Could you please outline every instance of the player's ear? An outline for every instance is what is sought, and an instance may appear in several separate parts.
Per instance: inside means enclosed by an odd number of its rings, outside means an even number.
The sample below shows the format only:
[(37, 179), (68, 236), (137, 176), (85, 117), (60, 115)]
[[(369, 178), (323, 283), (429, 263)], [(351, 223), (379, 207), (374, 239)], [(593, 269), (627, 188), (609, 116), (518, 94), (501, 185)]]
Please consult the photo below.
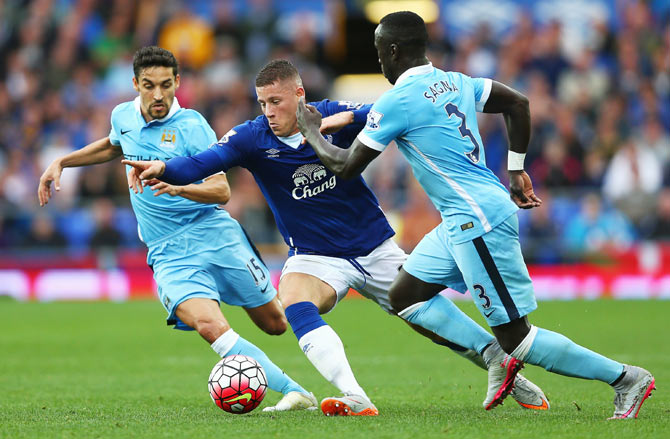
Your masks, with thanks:
[(135, 91), (139, 92), (139, 87), (137, 79), (134, 75), (132, 79), (133, 83), (133, 87)]
[(390, 51), (391, 59), (397, 59), (399, 55), (399, 48), (397, 44), (393, 43), (391, 43), (390, 46)]
[(178, 73), (175, 77), (175, 89), (178, 89), (180, 84), (180, 76)]
[(298, 98), (305, 97), (305, 91), (304, 87), (300, 86), (296, 89), (296, 95)]

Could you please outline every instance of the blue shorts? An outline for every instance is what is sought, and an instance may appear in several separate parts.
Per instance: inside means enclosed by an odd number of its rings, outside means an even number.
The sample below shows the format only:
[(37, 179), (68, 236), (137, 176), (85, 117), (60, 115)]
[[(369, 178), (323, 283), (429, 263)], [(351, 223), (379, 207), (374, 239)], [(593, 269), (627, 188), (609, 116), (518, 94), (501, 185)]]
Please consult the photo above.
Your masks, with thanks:
[(462, 293), (469, 289), (477, 307), (490, 326), (497, 326), (526, 315), (537, 308), (534, 292), (531, 280), (520, 249), (518, 234), (518, 217), (514, 214), (489, 232), (473, 240), (458, 244), (452, 244), (448, 238), (446, 224), (442, 223), (425, 236), (410, 255), (403, 267), (409, 274), (425, 282), (444, 285)]
[(157, 243), (151, 243), (148, 253), (147, 261), (154, 271), (154, 278), (157, 284), (159, 299), (168, 312), (168, 324), (174, 324), (176, 329), (192, 330), (175, 316), (175, 310), (180, 303), (190, 298), (207, 298), (231, 305), (247, 308), (254, 308), (265, 304), (273, 300), (277, 293), (270, 280), (270, 275), (268, 270), (242, 228), (225, 210), (213, 209), (212, 213), (186, 226), (177, 233)]

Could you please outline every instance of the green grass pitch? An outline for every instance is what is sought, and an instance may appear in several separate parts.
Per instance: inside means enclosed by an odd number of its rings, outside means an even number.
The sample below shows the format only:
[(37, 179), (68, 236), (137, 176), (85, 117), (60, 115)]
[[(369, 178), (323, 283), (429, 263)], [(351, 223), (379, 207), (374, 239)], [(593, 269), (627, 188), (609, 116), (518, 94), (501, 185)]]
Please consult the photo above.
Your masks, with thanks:
[[(613, 412), (613, 391), (605, 384), (557, 376), (530, 365), (523, 372), (544, 389), (553, 404), (550, 412), (540, 413), (521, 409), (510, 397), (503, 406), (487, 413), (481, 406), (486, 387), (486, 373), (463, 359), (417, 335), (397, 319), (386, 315), (368, 300), (346, 300), (325, 318), (343, 338), (353, 370), (381, 412), (377, 418), (328, 418), (317, 412), (264, 413), (259, 409), (247, 415), (232, 415), (222, 412), (212, 402), (207, 391), (207, 376), (218, 357), (197, 334), (171, 330), (165, 325), (163, 309), (157, 301), (137, 301), (125, 303), (19, 303), (6, 299), (0, 300), (0, 438), (123, 438), (128, 437), (205, 438), (224, 437), (257, 438), (581, 438), (670, 438), (670, 385), (670, 356), (666, 320), (670, 314), (670, 301), (600, 301), (543, 302), (530, 318), (534, 323), (563, 333), (579, 343), (621, 361), (640, 365), (655, 373), (658, 389), (641, 410), (639, 419), (632, 421), (605, 421)], [(278, 365), (320, 398), (338, 393), (309, 364), (290, 331), (278, 338), (262, 334), (239, 308), (224, 307), (224, 312), (236, 330), (265, 350)], [(472, 303), (464, 302), (462, 308), (482, 323)], [(269, 391), (261, 408), (280, 399), (277, 393)]]

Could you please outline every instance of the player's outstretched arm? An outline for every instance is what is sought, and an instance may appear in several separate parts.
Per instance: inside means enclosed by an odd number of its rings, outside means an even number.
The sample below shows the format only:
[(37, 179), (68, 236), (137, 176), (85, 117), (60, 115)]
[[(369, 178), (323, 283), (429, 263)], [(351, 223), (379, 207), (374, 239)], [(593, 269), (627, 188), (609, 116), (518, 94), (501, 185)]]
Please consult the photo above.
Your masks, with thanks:
[(172, 185), (156, 179), (145, 180), (145, 185), (149, 186), (154, 192), (154, 196), (158, 196), (165, 194), (172, 196), (180, 196), (197, 202), (209, 204), (226, 204), (230, 199), (231, 195), (231, 191), (225, 174), (218, 174), (207, 178), (202, 184), (191, 184), (183, 186)]
[(113, 145), (107, 136), (94, 142), (55, 160), (49, 165), (40, 178), (38, 186), (38, 198), (41, 206), (46, 205), (51, 197), (51, 186), (53, 182), (56, 191), (60, 191), (60, 177), (64, 168), (84, 166), (102, 163), (112, 160), (118, 157), (122, 154), (121, 146)]
[[(202, 180), (219, 172), (227, 170), (220, 158), (212, 148), (189, 157), (176, 157), (172, 158), (166, 162), (158, 161), (137, 161), (123, 160), (122, 163), (131, 166), (136, 169), (139, 179), (144, 180), (159, 178), (160, 180), (173, 185), (185, 185)], [(133, 186), (129, 182), (129, 187)]]
[(307, 141), (309, 142), (322, 163), (338, 176), (344, 178), (351, 178), (359, 175), (372, 160), (379, 155), (380, 151), (369, 148), (357, 139), (354, 142), (350, 148), (346, 149), (340, 148), (328, 142), (320, 133), (321, 119), (321, 115), (315, 107), (305, 104), (304, 99), (301, 98), (298, 106), (297, 115), (298, 127)]
[(540, 206), (542, 202), (534, 193), (530, 178), (524, 170), (524, 159), (529, 145), (531, 123), (528, 99), (521, 93), (501, 83), (493, 81), (489, 97), (484, 107), (484, 113), (502, 113), (506, 124), (509, 144), (508, 167), (511, 199), (521, 208), (528, 209)]

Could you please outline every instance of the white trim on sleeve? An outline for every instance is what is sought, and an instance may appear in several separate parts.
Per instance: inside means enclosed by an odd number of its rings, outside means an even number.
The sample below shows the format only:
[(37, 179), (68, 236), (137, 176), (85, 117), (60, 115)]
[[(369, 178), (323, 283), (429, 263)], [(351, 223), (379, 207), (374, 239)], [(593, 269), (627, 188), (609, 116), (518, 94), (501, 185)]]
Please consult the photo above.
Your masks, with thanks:
[(370, 148), (381, 152), (385, 149), (387, 145), (385, 145), (372, 139), (366, 134), (362, 131), (358, 134), (357, 138), (360, 142), (364, 144), (368, 147)]
[(484, 78), (484, 88), (481, 95), (480, 100), (476, 102), (476, 112), (483, 112), (483, 109), (490, 95), (491, 90), (492, 86), (492, 80), (488, 78)]

